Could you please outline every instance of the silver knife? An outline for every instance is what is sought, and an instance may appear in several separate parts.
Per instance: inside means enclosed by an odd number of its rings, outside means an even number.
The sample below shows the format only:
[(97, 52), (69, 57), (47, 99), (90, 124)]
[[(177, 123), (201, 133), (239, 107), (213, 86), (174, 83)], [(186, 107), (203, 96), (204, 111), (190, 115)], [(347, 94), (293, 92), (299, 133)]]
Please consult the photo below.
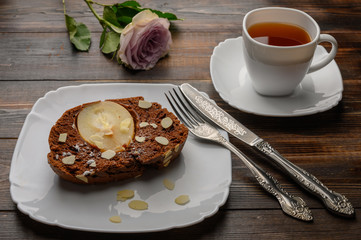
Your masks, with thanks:
[(354, 216), (355, 212), (353, 206), (345, 196), (333, 191), (328, 188), (314, 176), (286, 159), (279, 153), (268, 143), (240, 123), (230, 115), (189, 84), (185, 83), (180, 86), (181, 90), (187, 98), (190, 103), (209, 120), (252, 147), (274, 160), (275, 163), (298, 184), (305, 189), (322, 200), (328, 210), (341, 216), (348, 217)]

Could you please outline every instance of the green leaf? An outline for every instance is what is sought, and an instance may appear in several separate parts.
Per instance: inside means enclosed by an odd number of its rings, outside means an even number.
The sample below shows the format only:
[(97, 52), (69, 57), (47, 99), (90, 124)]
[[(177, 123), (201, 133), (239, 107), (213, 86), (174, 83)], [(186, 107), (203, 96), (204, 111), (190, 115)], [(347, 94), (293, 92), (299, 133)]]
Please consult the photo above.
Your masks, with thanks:
[(94, 2), (90, 0), (85, 0), (85, 1), (89, 8), (92, 12), (94, 16), (98, 19), (99, 23), (101, 24), (104, 29), (106, 25), (107, 26), (117, 33), (121, 33), (123, 29), (124, 28), (119, 27), (108, 21), (100, 17), (94, 9), (92, 5), (94, 3), (99, 5), (99, 4)]
[(124, 2), (118, 5), (120, 5), (125, 7), (129, 7), (140, 8), (141, 6), (138, 2), (134, 1), (126, 1)]
[(120, 23), (118, 22), (117, 17), (114, 11), (111, 7), (107, 6), (104, 7), (103, 16), (103, 22), (107, 25), (114, 31), (120, 34), (121, 33), (123, 29)]
[(120, 45), (119, 43), (117, 48), (116, 51), (115, 50), (111, 59), (114, 60), (112, 59), (117, 58), (117, 54), (119, 49), (120, 49)]
[[(105, 21), (112, 24), (117, 27), (121, 27), (123, 28), (131, 22), (133, 17), (140, 12), (148, 9), (157, 14), (159, 17), (168, 19), (169, 20), (183, 20), (178, 18), (175, 14), (164, 12), (148, 8), (141, 8), (141, 6), (138, 2), (134, 1), (127, 1), (123, 3), (118, 3), (113, 5), (110, 7), (108, 6), (104, 8), (104, 12), (103, 16)], [(121, 33), (120, 32), (113, 28), (115, 27), (110, 26), (113, 30), (119, 33)], [(114, 18), (114, 13), (116, 17), (116, 21)]]
[(127, 25), (132, 22), (132, 17), (124, 16), (119, 16), (117, 20), (125, 27)]
[(116, 12), (117, 20), (122, 27), (124, 27), (131, 22), (133, 17), (142, 10), (139, 10), (141, 9), (129, 7), (125, 7), (120, 4), (116, 4), (112, 6), (114, 12), (114, 8), (116, 8)]
[[(182, 20), (184, 19), (179, 19), (175, 14), (166, 12), (162, 12), (157, 10), (146, 8), (149, 10), (155, 13), (161, 18), (165, 18), (171, 21), (172, 20)], [(146, 10), (145, 8), (144, 10)]]
[(103, 12), (103, 19), (117, 27), (121, 27), (121, 26), (117, 20), (117, 18), (116, 14), (111, 7), (107, 6), (105, 6)]
[(66, 25), (69, 35), (70, 40), (75, 47), (80, 51), (88, 51), (91, 41), (91, 35), (89, 30), (86, 25), (80, 22), (79, 23), (75, 21), (75, 19), (65, 14), (65, 19)]
[(108, 54), (116, 51), (120, 43), (120, 34), (117, 33), (112, 31), (110, 31), (105, 34), (104, 43), (103, 47), (102, 48), (102, 52), (106, 54)]
[(69, 35), (74, 35), (76, 31), (76, 21), (71, 17), (66, 14), (65, 15), (65, 21), (66, 25)]
[(101, 35), (99, 44), (99, 48), (103, 48), (102, 47), (104, 43), (105, 37), (107, 31), (107, 27), (106, 26), (103, 30), (102, 34)]

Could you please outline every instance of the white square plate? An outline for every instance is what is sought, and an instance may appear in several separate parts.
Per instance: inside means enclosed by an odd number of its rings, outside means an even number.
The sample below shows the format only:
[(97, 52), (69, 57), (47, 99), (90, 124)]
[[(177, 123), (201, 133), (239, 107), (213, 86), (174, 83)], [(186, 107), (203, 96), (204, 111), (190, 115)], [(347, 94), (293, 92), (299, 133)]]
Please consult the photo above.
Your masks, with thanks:
[[(220, 206), (224, 204), (228, 196), (231, 179), (231, 156), (229, 151), (215, 144), (199, 141), (190, 134), (179, 159), (164, 170), (148, 170), (142, 177), (126, 181), (92, 186), (84, 186), (75, 184), (62, 180), (52, 171), (47, 162), (47, 153), (49, 152), (48, 137), (50, 129), (64, 111), (83, 103), (99, 100), (143, 96), (146, 100), (159, 103), (172, 110), (163, 93), (177, 86), (169, 84), (119, 84), (89, 84), (77, 86), (62, 87), (55, 91), (51, 91), (37, 101), (28, 115), (22, 129), (13, 155), (9, 179), (11, 184), (10, 189), (12, 198), (19, 210), (36, 220), (44, 223), (71, 229), (102, 232), (145, 232), (165, 230), (177, 227), (185, 227), (199, 222), (217, 212)], [(134, 199), (146, 201), (149, 206), (148, 210), (142, 211), (133, 210), (128, 207), (128, 201), (119, 203), (116, 199), (116, 192), (123, 189), (131, 189), (135, 191)], [(181, 194), (188, 194), (191, 202), (182, 206), (175, 204), (174, 199)], [(162, 183), (165, 178), (175, 182), (175, 188), (171, 191), (166, 189)], [(109, 218), (115, 215), (120, 216), (123, 221), (118, 224), (110, 222)]]

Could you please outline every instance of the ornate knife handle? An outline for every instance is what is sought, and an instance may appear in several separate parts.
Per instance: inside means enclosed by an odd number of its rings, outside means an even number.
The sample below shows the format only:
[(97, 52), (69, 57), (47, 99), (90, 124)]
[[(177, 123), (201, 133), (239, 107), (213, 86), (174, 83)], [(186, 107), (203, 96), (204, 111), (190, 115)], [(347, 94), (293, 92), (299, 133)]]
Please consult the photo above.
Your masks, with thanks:
[(275, 178), (268, 173), (263, 170), (234, 146), (234, 145), (229, 142), (219, 135), (221, 137), (217, 141), (230, 150), (241, 159), (254, 176), (259, 183), (265, 190), (271, 194), (278, 200), (281, 207), (284, 212), (289, 215), (295, 218), (306, 221), (313, 221), (312, 213), (302, 198), (293, 196), (284, 190)]
[(352, 205), (347, 198), (343, 195), (333, 191), (329, 189), (321, 182), (314, 176), (306, 171), (287, 160), (283, 156), (270, 146), (268, 142), (262, 140), (254, 146), (260, 151), (264, 153), (274, 160), (277, 165), (282, 168), (282, 170), (291, 177), (301, 186), (312, 194), (316, 196), (322, 200), (328, 210), (342, 216), (349, 217), (353, 217), (355, 212)]

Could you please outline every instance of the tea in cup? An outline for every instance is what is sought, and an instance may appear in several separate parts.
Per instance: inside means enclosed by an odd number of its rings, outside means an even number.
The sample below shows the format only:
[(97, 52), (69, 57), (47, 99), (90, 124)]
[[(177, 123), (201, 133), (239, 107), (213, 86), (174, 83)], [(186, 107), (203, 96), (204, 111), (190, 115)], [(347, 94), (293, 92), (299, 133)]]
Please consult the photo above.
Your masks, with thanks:
[[(304, 78), (306, 74), (316, 71), (324, 67), (333, 60), (336, 55), (337, 49), (337, 41), (331, 35), (325, 34), (320, 34), (320, 28), (314, 19), (306, 13), (296, 9), (276, 7), (268, 7), (253, 10), (247, 13), (243, 21), (243, 32), (242, 36), (243, 44), (243, 53), (247, 70), (252, 82), (253, 88), (260, 94), (268, 96), (283, 96), (291, 94)], [(331, 43), (332, 47), (329, 53), (323, 58), (316, 62), (312, 62), (317, 45), (322, 42), (327, 42)]]

